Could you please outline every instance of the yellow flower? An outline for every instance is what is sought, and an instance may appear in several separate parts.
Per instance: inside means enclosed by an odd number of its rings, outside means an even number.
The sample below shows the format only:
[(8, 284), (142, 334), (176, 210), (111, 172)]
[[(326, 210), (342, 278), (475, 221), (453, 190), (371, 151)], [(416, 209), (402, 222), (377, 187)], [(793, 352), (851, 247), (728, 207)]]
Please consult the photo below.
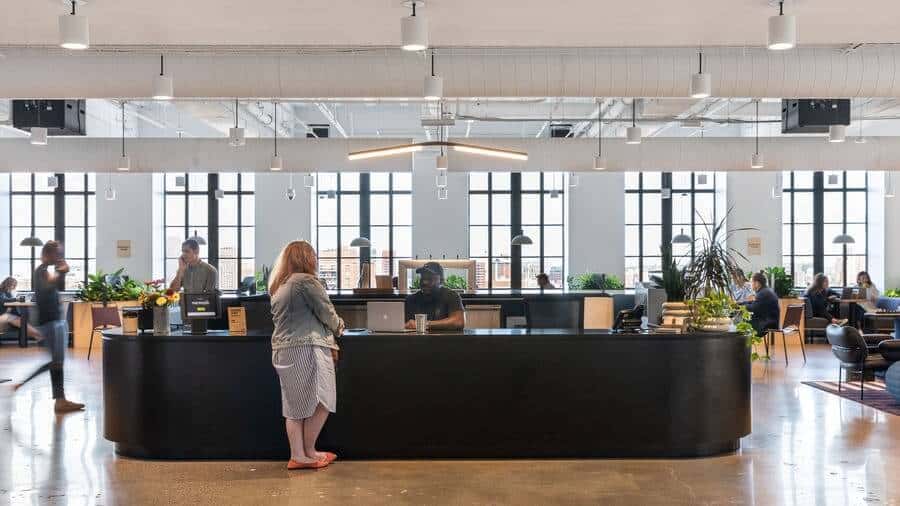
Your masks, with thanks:
[(161, 296), (157, 298), (156, 301), (157, 306), (164, 306), (167, 304), (168, 300), (163, 296)]
[(180, 299), (180, 295), (179, 293), (175, 293), (172, 298), (173, 302), (178, 302)]

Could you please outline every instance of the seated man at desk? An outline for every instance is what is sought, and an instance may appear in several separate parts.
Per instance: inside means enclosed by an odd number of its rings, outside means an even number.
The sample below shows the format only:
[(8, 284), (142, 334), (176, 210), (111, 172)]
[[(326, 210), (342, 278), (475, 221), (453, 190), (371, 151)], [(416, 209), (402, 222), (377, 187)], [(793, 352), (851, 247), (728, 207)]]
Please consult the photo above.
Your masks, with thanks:
[(215, 267), (201, 260), (199, 244), (195, 239), (187, 239), (182, 244), (181, 248), (182, 254), (179, 258), (178, 270), (170, 285), (171, 290), (177, 291), (184, 287), (184, 292), (191, 293), (209, 292), (218, 289), (218, 273)]
[(420, 290), (408, 296), (405, 301), (406, 329), (415, 329), (415, 314), (427, 314), (429, 330), (462, 330), (465, 325), (465, 315), (461, 299), (458, 293), (443, 286), (444, 274), (442, 266), (436, 262), (428, 262), (415, 271), (420, 275)]

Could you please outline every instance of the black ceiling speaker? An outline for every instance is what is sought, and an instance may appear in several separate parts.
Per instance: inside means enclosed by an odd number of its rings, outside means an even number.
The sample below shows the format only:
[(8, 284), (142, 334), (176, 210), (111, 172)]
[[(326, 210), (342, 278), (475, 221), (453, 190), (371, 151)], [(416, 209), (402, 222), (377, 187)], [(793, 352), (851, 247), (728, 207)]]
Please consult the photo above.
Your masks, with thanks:
[(55, 135), (82, 136), (86, 135), (86, 127), (85, 100), (12, 100), (12, 121), (14, 128), (30, 132), (32, 127), (43, 127), (48, 129), (48, 135)]
[(830, 125), (849, 125), (851, 104), (849, 99), (782, 99), (782, 133), (828, 133)]
[(330, 125), (324, 124), (309, 124), (309, 132), (307, 132), (307, 138), (329, 138)]
[(565, 124), (555, 123), (550, 125), (550, 138), (567, 138), (573, 136), (573, 126), (570, 124)]

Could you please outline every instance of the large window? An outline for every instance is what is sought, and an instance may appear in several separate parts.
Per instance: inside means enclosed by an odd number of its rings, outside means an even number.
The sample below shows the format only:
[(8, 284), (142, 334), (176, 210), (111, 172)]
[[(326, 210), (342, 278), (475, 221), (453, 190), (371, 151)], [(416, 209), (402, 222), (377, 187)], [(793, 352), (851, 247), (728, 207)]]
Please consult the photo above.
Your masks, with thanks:
[(671, 173), (649, 172), (630, 172), (625, 174), (625, 285), (632, 286), (638, 282), (648, 281), (651, 275), (661, 270), (661, 245), (670, 244), (674, 236), (683, 234), (701, 242), (673, 244), (673, 254), (680, 265), (684, 266), (694, 258), (696, 248), (707, 236), (707, 230), (722, 218), (717, 203), (717, 172), (679, 172)]
[[(498, 173), (471, 173), (469, 180), (469, 246), (470, 258), (476, 261), (476, 281), (479, 288), (537, 288), (536, 275), (545, 272), (556, 287), (562, 288), (564, 283), (565, 253), (565, 201), (564, 197), (565, 175), (549, 173)], [(532, 245), (511, 246), (511, 239), (520, 233), (532, 238)]]
[[(811, 283), (815, 274), (821, 271), (828, 276), (833, 286), (843, 286), (854, 283), (856, 272), (867, 269), (868, 238), (867, 234), (868, 210), (867, 173), (854, 171), (840, 172), (820, 172), (799, 171), (783, 173), (783, 265), (793, 276), (796, 287), (806, 287)], [(834, 244), (834, 237), (848, 233), (854, 240), (854, 244)]]
[(70, 266), (70, 271), (66, 278), (66, 290), (76, 290), (81, 282), (86, 281), (87, 274), (95, 270), (96, 247), (95, 174), (12, 173), (10, 181), (11, 264), (10, 269), (11, 275), (18, 280), (18, 290), (32, 290), (32, 274), (39, 262), (41, 248), (20, 246), (21, 241), (27, 237), (37, 237), (43, 242), (54, 239), (63, 243), (66, 258)]
[[(315, 242), (319, 259), (319, 276), (327, 282), (329, 289), (345, 289), (357, 287), (361, 263), (371, 261), (374, 275), (396, 276), (398, 271), (398, 260), (412, 258), (412, 212), (411, 173), (399, 173), (319, 173), (316, 178), (317, 187), (312, 220), (315, 227)], [(370, 239), (371, 248), (351, 248), (350, 244), (357, 236)]]
[(226, 290), (236, 290), (241, 279), (255, 275), (255, 220), (254, 173), (188, 174), (166, 173), (165, 178), (165, 274), (167, 279), (172, 278), (177, 270), (182, 241), (195, 235), (204, 239), (207, 244), (201, 244), (200, 255), (219, 270), (219, 289)]

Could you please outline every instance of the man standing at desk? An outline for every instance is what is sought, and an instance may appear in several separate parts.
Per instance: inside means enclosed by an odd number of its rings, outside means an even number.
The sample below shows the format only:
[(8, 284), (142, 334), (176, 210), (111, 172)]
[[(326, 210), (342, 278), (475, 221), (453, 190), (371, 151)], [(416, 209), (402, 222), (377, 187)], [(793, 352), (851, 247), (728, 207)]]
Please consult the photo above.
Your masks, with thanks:
[(181, 248), (182, 254), (179, 258), (179, 266), (175, 277), (170, 285), (170, 289), (177, 291), (183, 287), (186, 293), (210, 292), (218, 288), (218, 272), (213, 266), (201, 260), (199, 244), (195, 239), (187, 239), (182, 244)]
[(458, 293), (443, 286), (444, 274), (442, 266), (436, 262), (428, 262), (415, 271), (420, 275), (420, 290), (408, 296), (405, 301), (406, 329), (415, 329), (415, 314), (427, 314), (429, 330), (462, 330), (465, 325), (465, 315), (461, 299)]

